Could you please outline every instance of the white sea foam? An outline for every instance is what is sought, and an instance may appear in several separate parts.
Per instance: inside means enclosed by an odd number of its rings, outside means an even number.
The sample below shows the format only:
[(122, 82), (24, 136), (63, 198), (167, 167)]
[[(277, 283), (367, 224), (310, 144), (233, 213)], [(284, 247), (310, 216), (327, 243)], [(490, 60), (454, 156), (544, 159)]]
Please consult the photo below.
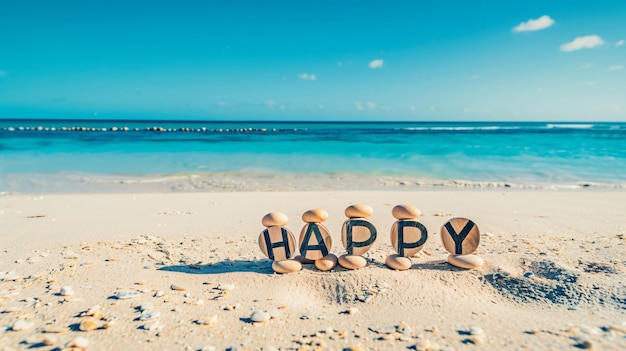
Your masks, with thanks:
[(547, 123), (546, 128), (550, 129), (554, 128), (571, 129), (590, 129), (594, 127), (594, 124), (548, 124)]

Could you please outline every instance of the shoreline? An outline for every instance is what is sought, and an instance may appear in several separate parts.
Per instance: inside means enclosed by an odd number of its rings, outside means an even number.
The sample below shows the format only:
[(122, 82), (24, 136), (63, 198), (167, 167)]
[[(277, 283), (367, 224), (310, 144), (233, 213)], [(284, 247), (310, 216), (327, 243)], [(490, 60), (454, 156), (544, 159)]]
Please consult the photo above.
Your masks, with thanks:
[(250, 174), (250, 172), (234, 171), (236, 172), (125, 175), (90, 174), (69, 172), (59, 173), (40, 173), (6, 174), (0, 177), (0, 195), (15, 194), (24, 194), (103, 193), (191, 193), (214, 192), (245, 192), (252, 191), (269, 192), (292, 191), (313, 191), (328, 190), (335, 191), (350, 190), (373, 191), (406, 191), (455, 190), (472, 189), (476, 190), (565, 191), (591, 190), (610, 191), (622, 191), (626, 189), (626, 183), (567, 182), (557, 183), (490, 181), (478, 181), (455, 179), (432, 179), (407, 175), (365, 175), (341, 173), (335, 174), (274, 174), (266, 173)]
[[(440, 350), (516, 350), (521, 348), (569, 350), (578, 345), (616, 351), (626, 347), (626, 227), (623, 220), (626, 209), (622, 192), (590, 191), (319, 191), (255, 192), (8, 195), (0, 197), (2, 229), (0, 259), (0, 328), (4, 328), (0, 346), (18, 349), (39, 344), (53, 336), (53, 343), (40, 349), (49, 351), (82, 336), (90, 341), (89, 350), (115, 350), (122, 344), (133, 349), (182, 349), (297, 350), (319, 345), (328, 350), (404, 350), (408, 348)], [(269, 211), (282, 211), (289, 216), (288, 228), (296, 235), (302, 227), (301, 213), (317, 206), (330, 212), (326, 225), (334, 242), (331, 252), (342, 253), (340, 230), (346, 205), (362, 202), (375, 208), (370, 220), (381, 234), (366, 256), (369, 266), (353, 272), (340, 268), (325, 273), (309, 267), (298, 273), (283, 275), (273, 274), (268, 261), (258, 247), (257, 237), (262, 232), (261, 218)], [(394, 221), (390, 208), (399, 203), (412, 203), (423, 211), (420, 220), (430, 233), (424, 249), (412, 258), (413, 266), (407, 271), (391, 271), (382, 264), (392, 250), (388, 234)], [(453, 216), (470, 217), (481, 229), (481, 242), (477, 253), (486, 261), (484, 266), (473, 271), (450, 267), (438, 233), (440, 225)], [(254, 310), (278, 311), (275, 318), (259, 326), (248, 321)], [(78, 325), (85, 320), (94, 321), (98, 329), (80, 332)], [(104, 315), (100, 318), (84, 316), (85, 311), (98, 307)], [(59, 294), (63, 286), (71, 286), (75, 294), (66, 297)], [(115, 299), (118, 291), (132, 292), (130, 300)], [(482, 329), (484, 338), (472, 338), (471, 330)], [(12, 330), (20, 319), (27, 329)], [(159, 312), (145, 318), (142, 309)], [(62, 330), (56, 334), (44, 333), (48, 330)]]

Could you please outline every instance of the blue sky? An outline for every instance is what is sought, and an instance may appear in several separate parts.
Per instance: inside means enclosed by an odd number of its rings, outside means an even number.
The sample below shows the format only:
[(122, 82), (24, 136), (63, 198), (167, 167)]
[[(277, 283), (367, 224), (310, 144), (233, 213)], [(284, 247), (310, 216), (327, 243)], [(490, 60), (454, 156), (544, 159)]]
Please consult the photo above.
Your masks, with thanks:
[(0, 1), (0, 118), (87, 118), (273, 120), (517, 120), (626, 121), (626, 1), (263, 1), (51, 1)]

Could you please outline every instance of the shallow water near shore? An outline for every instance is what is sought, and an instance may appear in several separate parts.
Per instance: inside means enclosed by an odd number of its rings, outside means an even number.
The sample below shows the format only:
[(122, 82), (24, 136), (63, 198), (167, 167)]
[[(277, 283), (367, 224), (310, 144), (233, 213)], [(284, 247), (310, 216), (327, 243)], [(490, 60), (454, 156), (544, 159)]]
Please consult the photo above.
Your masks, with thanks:
[(35, 120), (1, 120), (0, 125), (0, 192), (54, 191), (86, 191), (111, 190), (110, 186), (129, 188), (140, 191), (144, 188), (162, 191), (247, 190), (253, 185), (261, 190), (305, 190), (312, 179), (325, 188), (349, 189), (406, 186), (560, 188), (602, 187), (623, 189), (626, 178), (626, 123), (465, 123), (443, 123), (415, 122), (411, 123), (211, 122)]

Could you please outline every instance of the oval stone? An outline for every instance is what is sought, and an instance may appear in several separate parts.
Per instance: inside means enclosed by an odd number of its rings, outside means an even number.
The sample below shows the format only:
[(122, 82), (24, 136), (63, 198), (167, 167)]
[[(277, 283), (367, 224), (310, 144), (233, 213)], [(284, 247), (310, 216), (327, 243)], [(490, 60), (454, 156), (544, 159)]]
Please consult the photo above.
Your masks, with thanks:
[[(267, 228), (260, 233), (258, 240), (259, 247), (263, 254), (269, 258), (278, 261), (289, 259), (295, 254), (296, 246), (295, 237), (287, 228), (278, 226), (273, 226)], [(286, 235), (287, 242), (282, 246), (271, 247), (278, 243), (283, 243), (285, 240), (285, 235)]]
[(347, 269), (352, 269), (350, 270), (359, 269), (364, 267), (367, 265), (367, 261), (364, 257), (356, 255), (343, 255), (338, 258), (338, 264)]
[[(376, 229), (370, 221), (364, 218), (350, 218), (343, 223), (341, 231), (343, 247), (348, 249), (348, 226), (350, 229), (352, 238), (353, 246), (351, 251), (347, 252), (352, 255), (362, 255), (369, 251), (374, 244), (377, 236), (377, 232)], [(365, 246), (355, 246), (354, 243), (358, 243)], [(367, 244), (366, 245), (367, 241), (372, 241)]]
[(320, 270), (321, 271), (327, 271), (331, 270), (336, 267), (338, 258), (335, 254), (329, 253), (329, 254), (320, 259), (314, 261), (315, 263), (316, 268)]
[(278, 261), (274, 261), (272, 265), (272, 270), (273, 268), (274, 272), (284, 274), (288, 273), (292, 273), (300, 271), (302, 268), (302, 264), (299, 262), (295, 260), (291, 259), (287, 259), (287, 260)]
[(442, 226), (440, 230), (441, 238), (444, 247), (449, 253), (457, 255), (465, 255), (470, 254), (476, 250), (479, 245), (480, 239), (480, 232), (478, 226), (472, 221), (468, 219), (459, 217), (451, 219)]
[(264, 322), (269, 321), (271, 317), (267, 312), (259, 311), (254, 311), (251, 315), (250, 320), (252, 320), (254, 322)]
[(328, 217), (328, 212), (322, 209), (313, 209), (305, 212), (302, 216), (302, 220), (307, 223), (320, 223), (325, 221)]
[[(316, 260), (321, 258), (330, 253), (332, 246), (332, 240), (328, 229), (323, 225), (319, 223), (307, 223), (302, 229), (299, 238), (300, 247), (299, 247), (300, 255), (309, 260)], [(318, 248), (307, 250), (306, 248), (310, 246)], [(321, 251), (321, 247), (325, 247), (326, 252)], [(321, 240), (317, 237), (321, 235)]]
[(355, 205), (348, 206), (345, 210), (344, 212), (346, 217), (351, 218), (365, 218), (371, 216), (373, 213), (373, 208), (370, 206), (362, 204), (353, 204)]
[[(414, 220), (397, 220), (392, 226), (390, 233), (390, 238), (392, 246), (394, 249), (400, 256), (409, 257), (413, 256), (419, 252), (425, 246), (428, 236), (428, 232), (424, 225)], [(402, 240), (406, 245), (402, 245), (401, 249), (399, 244), (400, 230), (402, 230)], [(420, 244), (422, 244), (414, 247), (411, 246)], [(406, 246), (410, 246), (412, 247), (404, 247)]]
[(411, 219), (418, 219), (421, 214), (420, 210), (415, 207), (411, 205), (405, 204), (395, 206), (392, 210), (392, 216), (398, 220)]
[(465, 255), (455, 255), (451, 254), (446, 258), (450, 264), (460, 268), (471, 269), (477, 269), (483, 265), (483, 259), (479, 256), (471, 254)]
[(288, 218), (286, 214), (279, 212), (272, 212), (267, 214), (263, 217), (262, 222), (263, 226), (267, 227), (278, 226), (285, 226), (288, 222)]
[(385, 265), (391, 269), (398, 270), (406, 270), (410, 268), (411, 268), (412, 264), (411, 260), (409, 258), (397, 255), (398, 254), (392, 254), (387, 257), (385, 261)]

